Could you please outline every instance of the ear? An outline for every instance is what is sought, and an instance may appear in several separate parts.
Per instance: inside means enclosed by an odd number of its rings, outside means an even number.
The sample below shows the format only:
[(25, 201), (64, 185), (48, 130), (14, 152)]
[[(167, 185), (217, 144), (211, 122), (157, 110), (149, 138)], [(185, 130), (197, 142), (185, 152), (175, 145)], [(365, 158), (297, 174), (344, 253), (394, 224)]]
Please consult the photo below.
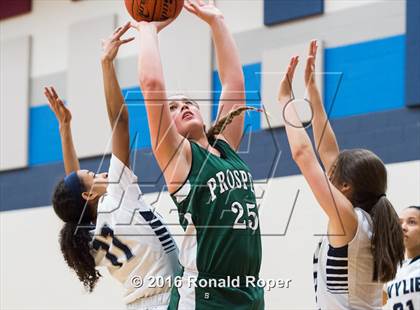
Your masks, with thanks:
[(84, 192), (83, 191), (82, 196), (87, 202), (88, 200), (88, 202), (96, 199), (98, 195), (96, 192), (92, 191), (90, 192)]
[(347, 197), (351, 192), (351, 186), (347, 183), (343, 183), (341, 186), (341, 192), (345, 194)]

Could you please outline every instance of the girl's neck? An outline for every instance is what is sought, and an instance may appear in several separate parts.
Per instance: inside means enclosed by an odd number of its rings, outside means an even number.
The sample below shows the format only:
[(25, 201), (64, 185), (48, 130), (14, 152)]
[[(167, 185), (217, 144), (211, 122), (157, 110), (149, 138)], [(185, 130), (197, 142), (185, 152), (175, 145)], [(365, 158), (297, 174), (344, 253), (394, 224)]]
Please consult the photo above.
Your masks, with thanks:
[(97, 212), (98, 204), (100, 197), (98, 200), (87, 206), (88, 207), (87, 212), (89, 212), (89, 213), (92, 223), (96, 224), (97, 216)]
[(412, 249), (406, 249), (406, 257), (407, 259), (411, 259), (416, 257), (420, 255), (420, 246), (418, 246)]
[(194, 141), (195, 142), (201, 146), (202, 148), (206, 149), (213, 154), (219, 156), (221, 155), (219, 151), (210, 145), (209, 141), (208, 140), (206, 135), (204, 134), (205, 135), (201, 135), (199, 139), (193, 139)]
[(202, 147), (208, 149), (210, 145), (209, 144), (207, 137), (205, 135), (201, 135), (198, 139), (194, 139), (194, 141)]

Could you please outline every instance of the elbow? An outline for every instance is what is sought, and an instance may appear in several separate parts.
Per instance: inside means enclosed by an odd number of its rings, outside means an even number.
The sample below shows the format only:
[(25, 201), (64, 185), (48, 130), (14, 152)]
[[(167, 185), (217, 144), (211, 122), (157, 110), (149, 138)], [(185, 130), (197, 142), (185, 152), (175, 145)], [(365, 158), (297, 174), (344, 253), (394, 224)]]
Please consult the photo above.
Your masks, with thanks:
[(223, 87), (224, 89), (228, 89), (229, 91), (240, 92), (244, 92), (245, 90), (243, 74), (239, 77), (235, 77), (227, 80), (223, 83)]
[(129, 121), (129, 117), (127, 108), (125, 105), (120, 113), (116, 113), (115, 115), (110, 116), (110, 120), (112, 128), (113, 127), (122, 125), (127, 126), (128, 126)]
[(129, 116), (128, 111), (126, 106), (124, 106), (123, 110), (121, 112), (118, 117), (117, 121), (119, 122), (117, 123), (128, 124), (129, 120)]
[(232, 91), (244, 91), (245, 87), (245, 80), (242, 68), (238, 68), (237, 70), (232, 70), (221, 72), (220, 73), (220, 78), (222, 85), (223, 89), (228, 89)]
[(163, 80), (162, 78), (154, 76), (147, 75), (145, 74), (141, 74), (139, 80), (140, 85), (142, 90), (145, 91), (147, 91), (163, 89), (163, 84), (164, 86)]
[(312, 150), (311, 146), (310, 146), (306, 144), (302, 144), (293, 148), (291, 154), (292, 152), (292, 157), (295, 162), (299, 165), (299, 163), (301, 163), (305, 161), (310, 157)]

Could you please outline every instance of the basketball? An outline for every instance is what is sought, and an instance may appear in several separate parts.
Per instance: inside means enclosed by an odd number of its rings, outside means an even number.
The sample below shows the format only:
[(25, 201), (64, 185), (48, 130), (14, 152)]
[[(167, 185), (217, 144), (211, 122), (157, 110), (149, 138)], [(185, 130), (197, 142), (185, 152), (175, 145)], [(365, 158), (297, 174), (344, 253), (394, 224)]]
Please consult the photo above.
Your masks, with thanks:
[(184, 0), (125, 0), (125, 5), (131, 17), (137, 21), (163, 21), (169, 18), (176, 18), (179, 14), (183, 8)]

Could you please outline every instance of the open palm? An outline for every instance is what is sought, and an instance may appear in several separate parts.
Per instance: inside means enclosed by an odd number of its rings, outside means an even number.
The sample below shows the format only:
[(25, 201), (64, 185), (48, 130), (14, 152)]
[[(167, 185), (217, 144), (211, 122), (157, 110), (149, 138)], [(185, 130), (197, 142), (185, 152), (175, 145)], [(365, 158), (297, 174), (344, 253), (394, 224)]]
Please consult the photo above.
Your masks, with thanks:
[(294, 93), (293, 95), (292, 85), (294, 74), (299, 61), (299, 56), (295, 56), (291, 58), (291, 59), (287, 69), (287, 72), (281, 82), (280, 85), (278, 97), (279, 102), (284, 103), (286, 103), (293, 99)]
[(315, 75), (314, 77), (315, 71), (315, 66), (317, 50), (318, 46), (317, 47), (317, 42), (316, 40), (312, 40), (309, 47), (309, 51), (305, 71), (305, 83), (307, 87), (315, 85)]
[(105, 60), (113, 61), (115, 58), (118, 52), (120, 46), (134, 40), (134, 36), (127, 39), (121, 39), (121, 38), (130, 28), (130, 22), (126, 22), (123, 26), (118, 27), (109, 38), (102, 40), (102, 44), (103, 54), (102, 59)]
[(54, 113), (60, 125), (70, 124), (72, 117), (72, 115), (70, 111), (65, 105), (63, 101), (58, 95), (55, 90), (54, 87), (45, 87), (44, 89), (44, 93), (48, 100), (50, 108)]
[(211, 23), (215, 18), (223, 16), (222, 12), (215, 6), (214, 1), (215, 0), (186, 0), (184, 6), (190, 13), (194, 14), (209, 24), (211, 24)]

